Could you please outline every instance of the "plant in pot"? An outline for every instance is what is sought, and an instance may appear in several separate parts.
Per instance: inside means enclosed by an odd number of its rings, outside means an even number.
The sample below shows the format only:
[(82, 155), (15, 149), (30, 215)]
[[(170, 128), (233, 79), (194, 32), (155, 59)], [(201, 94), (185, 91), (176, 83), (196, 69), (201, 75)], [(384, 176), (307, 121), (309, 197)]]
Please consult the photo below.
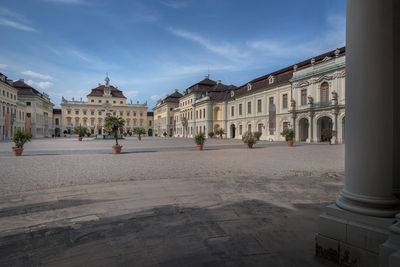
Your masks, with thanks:
[(253, 145), (257, 143), (257, 139), (254, 135), (253, 133), (248, 131), (249, 132), (245, 132), (242, 137), (242, 141), (246, 144), (247, 144), (248, 148), (253, 148)]
[(203, 133), (199, 133), (195, 135), (194, 140), (197, 146), (198, 150), (203, 150), (204, 145), (206, 138), (205, 134)]
[(217, 135), (222, 139), (224, 134), (225, 134), (225, 133), (224, 129), (221, 128), (219, 129), (214, 133)]
[(112, 147), (112, 151), (114, 154), (118, 154), (121, 153), (122, 147), (122, 146), (118, 144), (118, 135), (120, 131), (120, 129), (123, 129), (125, 122), (123, 118), (119, 117), (111, 116), (109, 116), (105, 118), (105, 122), (104, 126), (108, 132), (112, 133), (114, 136), (116, 144)]
[(23, 147), (26, 142), (30, 141), (31, 137), (32, 139), (32, 135), (29, 131), (17, 129), (13, 134), (13, 136), (12, 138), (15, 144), (15, 147), (12, 147), (12, 151), (15, 157), (16, 156), (21, 156), (23, 151)]
[(333, 136), (333, 131), (331, 129), (327, 128), (326, 128), (322, 130), (321, 133), (322, 141), (328, 141), (330, 144), (331, 139)]
[(166, 131), (165, 133), (164, 131), (163, 136), (166, 137), (167, 135)]
[(87, 132), (87, 128), (80, 125), (78, 127), (77, 125), (74, 129), (74, 131), (78, 136), (78, 140), (81, 141), (82, 141), (82, 139), (85, 135)]
[(258, 141), (259, 141), (261, 136), (262, 136), (262, 132), (258, 131), (253, 134), (257, 140)]
[(289, 147), (293, 147), (295, 135), (295, 133), (293, 129), (284, 129), (284, 131), (280, 134), (285, 137), (286, 142), (287, 142)]
[(63, 132), (65, 138), (68, 132), (67, 131), (67, 130), (64, 130)]
[(86, 134), (87, 137), (90, 137), (91, 136), (91, 132), (89, 131), (87, 131)]
[(213, 138), (215, 134), (213, 133), (215, 132), (209, 132), (208, 134), (209, 138)]
[(140, 127), (136, 127), (136, 129), (135, 127), (133, 131), (138, 137), (139, 142), (141, 140), (141, 136), (146, 134), (146, 130), (144, 128)]

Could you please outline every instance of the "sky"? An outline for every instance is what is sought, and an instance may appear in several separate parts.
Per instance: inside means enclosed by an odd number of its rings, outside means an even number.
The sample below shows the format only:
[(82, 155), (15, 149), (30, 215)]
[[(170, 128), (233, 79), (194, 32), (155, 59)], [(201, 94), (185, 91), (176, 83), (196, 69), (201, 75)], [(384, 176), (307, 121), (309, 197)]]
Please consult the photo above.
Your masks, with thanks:
[(176, 89), (180, 91), (201, 80), (209, 73), (212, 79), (239, 86), (255, 78), (345, 45), (345, 0), (185, 0), (0, 0), (0, 72), (14, 80), (23, 79), (33, 87), (50, 95), (52, 102), (58, 107), (62, 97), (86, 100), (86, 95), (109, 75), (111, 83), (123, 91), (129, 102), (147, 102), (150, 111), (158, 100)]

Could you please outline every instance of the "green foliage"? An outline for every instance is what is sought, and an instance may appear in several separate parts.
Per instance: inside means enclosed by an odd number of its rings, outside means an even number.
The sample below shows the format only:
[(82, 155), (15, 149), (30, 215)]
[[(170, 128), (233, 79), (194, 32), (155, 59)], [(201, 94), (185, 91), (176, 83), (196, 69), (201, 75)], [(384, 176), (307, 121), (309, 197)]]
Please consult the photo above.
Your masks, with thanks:
[(208, 134), (209, 138), (213, 138), (215, 134), (213, 133), (215, 132), (209, 132)]
[(164, 132), (163, 135), (165, 138), (167, 136), (167, 132)]
[(29, 142), (32, 137), (32, 134), (28, 131), (24, 130), (16, 129), (13, 134), (13, 136), (12, 138), (14, 142), (16, 147), (19, 148), (23, 148), (24, 144), (27, 142)]
[(87, 132), (87, 128), (80, 125), (78, 127), (77, 125), (74, 129), (74, 131), (77, 135), (78, 134), (79, 137), (83, 137)]
[(204, 133), (198, 133), (200, 134), (196, 134), (194, 138), (195, 143), (198, 145), (203, 145), (205, 143), (206, 137)]
[(295, 131), (292, 129), (286, 129), (280, 134), (283, 136), (284, 136), (286, 141), (292, 141), (294, 139), (295, 135)]
[(257, 143), (257, 139), (254, 135), (253, 133), (248, 131), (249, 132), (245, 132), (242, 137), (242, 141), (246, 144), (249, 145), (253, 145)]
[(137, 127), (133, 129), (134, 134), (138, 135), (140, 137), (141, 135), (145, 135), (146, 133), (146, 132), (145, 128), (141, 127)]
[(254, 137), (258, 140), (256, 141), (259, 141), (261, 136), (262, 136), (262, 132), (256, 131), (258, 132), (253, 133)]
[(91, 132), (89, 131), (87, 131), (86, 134), (87, 137), (90, 137), (91, 136)]
[(55, 128), (55, 135), (56, 137), (60, 137), (61, 132), (60, 128)]
[(326, 128), (322, 130), (321, 134), (324, 140), (326, 140), (330, 141), (333, 136), (333, 131), (331, 129), (327, 128)]
[(216, 130), (215, 134), (220, 136), (221, 139), (225, 133), (224, 129), (220, 128), (221, 129)]
[(105, 118), (105, 122), (104, 126), (107, 131), (114, 134), (115, 139), (116, 141), (116, 145), (118, 145), (118, 134), (121, 129), (123, 129), (125, 122), (123, 118), (119, 117), (111, 116), (109, 116)]

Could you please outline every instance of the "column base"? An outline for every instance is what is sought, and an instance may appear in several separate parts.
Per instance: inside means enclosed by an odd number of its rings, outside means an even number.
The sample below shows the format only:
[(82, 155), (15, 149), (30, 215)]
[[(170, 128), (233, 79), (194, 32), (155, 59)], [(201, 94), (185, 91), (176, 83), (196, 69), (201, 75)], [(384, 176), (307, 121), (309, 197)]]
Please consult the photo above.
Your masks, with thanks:
[(349, 192), (345, 190), (343, 190), (340, 195), (340, 197), (336, 200), (336, 204), (341, 208), (349, 211), (369, 216), (378, 217), (393, 218), (400, 210), (399, 201), (400, 200), (393, 196), (389, 197), (373, 197), (355, 194)]
[(316, 238), (316, 255), (341, 265), (342, 266), (379, 266), (379, 261), (380, 247), (387, 239), (389, 235), (388, 227), (395, 222), (395, 218), (382, 218), (363, 215), (355, 213), (343, 209), (334, 204), (327, 206), (324, 213), (319, 216), (318, 231)]
[(395, 267), (400, 266), (400, 215), (398, 215), (397, 218), (397, 223), (389, 227), (389, 237), (387, 241), (383, 244), (380, 247), (380, 261), (381, 267)]

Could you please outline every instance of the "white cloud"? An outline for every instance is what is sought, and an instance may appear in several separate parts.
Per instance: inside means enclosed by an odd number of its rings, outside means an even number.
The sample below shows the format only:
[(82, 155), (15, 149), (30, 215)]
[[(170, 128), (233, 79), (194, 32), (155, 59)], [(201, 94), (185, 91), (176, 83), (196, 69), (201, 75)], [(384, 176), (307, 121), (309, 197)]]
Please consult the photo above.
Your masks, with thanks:
[(166, 1), (161, 1), (162, 4), (168, 7), (175, 9), (181, 9), (187, 7), (189, 3), (189, 1), (179, 0), (181, 1), (175, 0), (164, 0)]
[(168, 31), (174, 35), (194, 42), (212, 52), (216, 54), (227, 58), (233, 60), (237, 60), (241, 61), (248, 55), (244, 51), (240, 51), (240, 49), (234, 45), (225, 43), (226, 44), (216, 44), (200, 35), (181, 29), (169, 28)]
[(40, 81), (42, 82), (37, 82), (32, 80), (28, 80), (24, 82), (31, 86), (38, 89), (46, 89), (52, 86), (53, 84), (52, 82), (44, 81), (46, 82)]
[(25, 70), (27, 71), (22, 71), (21, 74), (29, 76), (35, 78), (37, 78), (45, 80), (53, 80), (53, 77), (49, 75), (43, 74), (29, 70)]
[(6, 64), (1, 64), (0, 62), (0, 69), (5, 69), (9, 66)]
[(135, 98), (137, 96), (139, 92), (135, 90), (131, 90), (125, 91), (123, 89), (123, 93), (128, 100)]
[(155, 94), (150, 96), (150, 99), (154, 101), (157, 101), (166, 97), (167, 95), (168, 94), (164, 92), (160, 94)]
[(17, 13), (5, 8), (0, 8), (0, 25), (13, 28), (19, 30), (32, 32), (36, 31), (33, 27), (26, 25), (29, 23), (25, 18), (25, 17), (18, 13)]

